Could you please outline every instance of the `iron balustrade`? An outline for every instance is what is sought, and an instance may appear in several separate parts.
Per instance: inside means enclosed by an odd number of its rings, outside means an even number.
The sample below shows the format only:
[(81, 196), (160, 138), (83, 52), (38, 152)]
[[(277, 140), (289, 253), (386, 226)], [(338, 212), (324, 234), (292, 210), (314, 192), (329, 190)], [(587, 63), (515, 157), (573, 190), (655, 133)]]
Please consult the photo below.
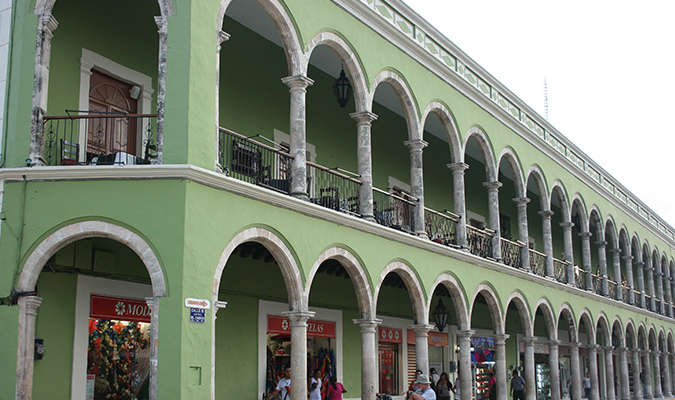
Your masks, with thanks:
[(631, 289), (630, 287), (623, 285), (621, 285), (622, 295), (622, 301), (625, 303), (630, 303), (629, 301), (629, 297)]
[(586, 273), (583, 269), (578, 266), (574, 266), (575, 282), (576, 287), (580, 289), (585, 290), (586, 288)]
[(492, 258), (492, 239), (493, 235), (490, 231), (479, 229), (468, 224), (466, 227), (467, 242), (469, 250), (472, 254), (485, 258)]
[(616, 300), (617, 298), (617, 283), (608, 279), (607, 280), (608, 292), (608, 296), (612, 299)]
[(414, 208), (418, 199), (408, 195), (401, 197), (395, 194), (389, 193), (377, 188), (373, 188), (373, 210), (375, 218), (378, 224), (407, 232), (412, 233), (413, 225)]
[(533, 249), (529, 249), (530, 257), (530, 267), (533, 273), (537, 274), (535, 275), (545, 276), (545, 264), (547, 256), (544, 254), (537, 251)]
[(554, 278), (559, 282), (564, 283), (568, 283), (567, 270), (569, 263), (565, 261), (553, 258), (553, 262)]
[(291, 172), (291, 164), (293, 157), (286, 152), (274, 148), (237, 133), (221, 127), (219, 131), (219, 145), (218, 162), (220, 166), (227, 175), (237, 179), (265, 187), (286, 194), (290, 194)]
[(594, 293), (601, 294), (602, 281), (602, 277), (599, 276), (595, 274), (591, 274), (592, 278), (593, 286)]
[(523, 243), (518, 242), (514, 242), (504, 238), (500, 238), (502, 260), (505, 264), (515, 268), (521, 268), (521, 251), (524, 245)]
[(655, 309), (651, 311), (661, 314), (663, 313), (662, 303), (660, 299), (659, 298), (655, 298)]
[(336, 171), (311, 162), (307, 162), (307, 169), (308, 193), (310, 198), (313, 203), (338, 211), (348, 213), (359, 217), (359, 186), (363, 183), (359, 180)]
[(425, 230), (430, 240), (434, 242), (450, 246), (456, 246), (455, 231), (456, 233), (456, 225), (459, 221), (460, 217), (446, 210), (444, 214), (425, 207)]
[[(152, 159), (156, 158), (156, 146), (154, 139), (157, 114), (139, 114), (113, 113), (66, 110), (67, 116), (45, 116), (43, 126), (45, 137), (45, 145), (43, 157), (46, 165), (129, 164), (149, 164)], [(73, 116), (69, 113), (80, 113)]]

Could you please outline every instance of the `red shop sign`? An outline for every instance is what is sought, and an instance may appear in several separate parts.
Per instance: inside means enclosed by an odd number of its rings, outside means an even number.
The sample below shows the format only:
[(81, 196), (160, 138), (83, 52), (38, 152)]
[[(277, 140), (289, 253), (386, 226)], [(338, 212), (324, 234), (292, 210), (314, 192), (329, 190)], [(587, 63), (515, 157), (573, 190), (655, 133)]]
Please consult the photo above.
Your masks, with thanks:
[(90, 318), (143, 322), (151, 322), (151, 310), (145, 300), (93, 295), (92, 293), (90, 301)]
[[(307, 337), (315, 337), (336, 338), (336, 323), (327, 321), (315, 320), (309, 319), (307, 322)], [(271, 315), (268, 315), (268, 334), (281, 334), (290, 335), (291, 331), (289, 318)]]
[[(428, 346), (432, 346), (447, 347), (448, 345), (448, 333), (430, 331), (428, 334)], [(414, 330), (408, 328), (407, 333), (407, 344), (413, 345), (415, 344), (416, 336)]]
[(402, 330), (400, 329), (383, 327), (379, 327), (379, 343), (402, 343)]

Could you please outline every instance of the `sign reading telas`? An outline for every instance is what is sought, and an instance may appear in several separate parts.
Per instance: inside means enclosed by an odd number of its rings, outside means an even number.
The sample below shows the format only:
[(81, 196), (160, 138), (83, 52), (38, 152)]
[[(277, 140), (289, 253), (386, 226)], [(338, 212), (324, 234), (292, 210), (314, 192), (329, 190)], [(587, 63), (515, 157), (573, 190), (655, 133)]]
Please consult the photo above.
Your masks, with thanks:
[(128, 321), (143, 322), (151, 322), (151, 310), (145, 300), (97, 295), (92, 294), (90, 300), (90, 318)]
[[(307, 324), (307, 337), (318, 337), (335, 338), (336, 326), (335, 322), (308, 319)], [(279, 316), (268, 315), (268, 334), (283, 334), (290, 335), (291, 331), (290, 322), (288, 318)]]

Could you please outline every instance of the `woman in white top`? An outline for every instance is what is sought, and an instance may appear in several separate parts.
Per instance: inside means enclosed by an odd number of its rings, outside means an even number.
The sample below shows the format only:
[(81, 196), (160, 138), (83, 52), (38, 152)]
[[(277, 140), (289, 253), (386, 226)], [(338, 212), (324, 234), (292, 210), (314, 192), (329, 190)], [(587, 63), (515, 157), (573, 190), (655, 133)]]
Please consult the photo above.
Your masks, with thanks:
[(308, 385), (309, 397), (310, 400), (321, 400), (321, 370), (317, 368), (314, 371), (313, 376), (310, 380)]

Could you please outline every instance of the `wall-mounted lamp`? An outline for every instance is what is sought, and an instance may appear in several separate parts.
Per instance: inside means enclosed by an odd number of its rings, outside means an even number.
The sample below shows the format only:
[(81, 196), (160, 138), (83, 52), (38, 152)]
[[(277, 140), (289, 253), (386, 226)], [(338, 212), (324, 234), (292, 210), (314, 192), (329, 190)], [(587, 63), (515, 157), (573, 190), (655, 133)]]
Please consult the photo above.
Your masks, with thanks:
[(352, 88), (351, 84), (342, 67), (340, 75), (337, 79), (333, 86), (333, 91), (341, 107), (345, 108), (351, 96)]
[(447, 325), (447, 321), (449, 313), (448, 309), (443, 305), (442, 299), (440, 299), (433, 313), (434, 320), (437, 327), (440, 332), (444, 332), (443, 331)]

